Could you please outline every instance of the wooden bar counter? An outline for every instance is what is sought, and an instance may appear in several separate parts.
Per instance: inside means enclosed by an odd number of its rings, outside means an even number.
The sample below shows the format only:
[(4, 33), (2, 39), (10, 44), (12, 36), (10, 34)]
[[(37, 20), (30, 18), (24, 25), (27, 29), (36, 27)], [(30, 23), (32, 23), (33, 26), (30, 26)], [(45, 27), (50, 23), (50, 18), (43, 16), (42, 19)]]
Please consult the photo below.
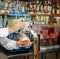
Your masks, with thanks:
[[(19, 58), (23, 59), (33, 59), (33, 52), (32, 51), (30, 52), (21, 52), (23, 53), (19, 52), (13, 53), (7, 51), (3, 48), (0, 46), (0, 59), (21, 59)], [(46, 50), (41, 50), (38, 52), (38, 56), (39, 58), (37, 59), (58, 59), (58, 55), (57, 57), (58, 51), (60, 50), (60, 46), (59, 48), (55, 48)], [(25, 57), (26, 58), (24, 58), (24, 57)]]

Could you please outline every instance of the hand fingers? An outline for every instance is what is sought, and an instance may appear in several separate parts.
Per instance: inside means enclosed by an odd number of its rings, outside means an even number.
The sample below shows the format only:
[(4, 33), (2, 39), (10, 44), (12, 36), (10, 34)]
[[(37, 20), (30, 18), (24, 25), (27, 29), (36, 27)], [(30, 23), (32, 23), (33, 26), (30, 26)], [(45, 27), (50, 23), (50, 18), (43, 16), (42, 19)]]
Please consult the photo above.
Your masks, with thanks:
[(20, 23), (20, 29), (24, 29), (25, 25), (24, 23)]
[(24, 44), (19, 41), (17, 41), (16, 44), (17, 47), (22, 47), (26, 45)]
[(19, 21), (20, 22), (24, 22), (26, 20), (24, 18), (20, 18)]

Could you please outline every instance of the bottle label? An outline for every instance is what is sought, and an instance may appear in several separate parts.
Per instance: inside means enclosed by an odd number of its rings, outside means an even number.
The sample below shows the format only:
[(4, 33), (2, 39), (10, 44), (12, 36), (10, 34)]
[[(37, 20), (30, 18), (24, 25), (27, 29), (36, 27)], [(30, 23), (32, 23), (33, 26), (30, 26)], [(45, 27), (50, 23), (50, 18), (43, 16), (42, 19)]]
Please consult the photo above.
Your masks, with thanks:
[(44, 10), (47, 11), (47, 6), (44, 6)]
[(52, 9), (52, 7), (50, 6), (48, 6), (48, 11), (51, 11)]

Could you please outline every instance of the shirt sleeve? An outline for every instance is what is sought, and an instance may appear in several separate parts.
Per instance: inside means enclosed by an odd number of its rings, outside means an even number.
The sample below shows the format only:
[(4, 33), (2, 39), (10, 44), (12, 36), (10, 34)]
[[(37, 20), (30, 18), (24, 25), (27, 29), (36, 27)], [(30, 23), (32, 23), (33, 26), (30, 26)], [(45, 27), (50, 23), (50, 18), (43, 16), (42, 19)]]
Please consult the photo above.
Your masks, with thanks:
[(6, 49), (9, 50), (17, 49), (18, 47), (16, 45), (16, 41), (8, 39), (7, 37), (1, 37), (0, 40), (1, 45)]
[(5, 37), (9, 35), (8, 30), (8, 28), (0, 28), (0, 37)]
[(18, 49), (18, 47), (16, 45), (16, 41), (11, 40), (10, 42), (5, 45), (4, 46), (5, 49), (9, 50)]

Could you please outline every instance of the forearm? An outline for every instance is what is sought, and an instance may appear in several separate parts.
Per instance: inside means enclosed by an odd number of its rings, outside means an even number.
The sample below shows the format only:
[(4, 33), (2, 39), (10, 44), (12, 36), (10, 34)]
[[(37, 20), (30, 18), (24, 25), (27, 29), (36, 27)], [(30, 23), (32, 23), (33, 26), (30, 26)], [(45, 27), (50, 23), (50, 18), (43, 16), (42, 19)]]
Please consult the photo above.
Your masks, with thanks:
[(16, 48), (18, 48), (17, 43), (17, 41), (11, 40), (6, 37), (2, 37), (1, 39), (0, 37), (0, 42), (3, 47), (8, 50), (18, 49)]
[(17, 45), (16, 44), (17, 41), (15, 41), (11, 40), (10, 42), (3, 46), (5, 49), (9, 50), (18, 49)]

